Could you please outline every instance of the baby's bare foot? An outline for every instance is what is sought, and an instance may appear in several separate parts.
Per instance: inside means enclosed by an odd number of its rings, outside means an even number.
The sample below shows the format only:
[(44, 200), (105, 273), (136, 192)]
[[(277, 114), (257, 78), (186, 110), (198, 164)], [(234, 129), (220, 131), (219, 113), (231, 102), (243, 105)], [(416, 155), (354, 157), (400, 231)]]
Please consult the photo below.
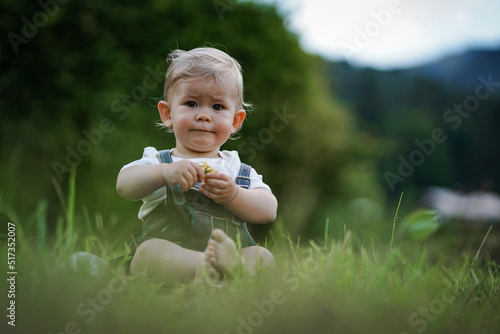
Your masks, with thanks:
[(214, 266), (211, 261), (211, 257), (213, 257), (214, 251), (214, 247), (209, 244), (204, 252), (200, 254), (199, 262), (197, 266), (196, 265), (195, 280), (193, 280), (197, 283), (212, 283), (220, 281), (221, 276), (218, 270)]
[(210, 252), (207, 252), (209, 261), (221, 274), (234, 274), (242, 265), (242, 259), (237, 249), (235, 242), (220, 229), (215, 229), (212, 234), (212, 238), (209, 242), (207, 249)]

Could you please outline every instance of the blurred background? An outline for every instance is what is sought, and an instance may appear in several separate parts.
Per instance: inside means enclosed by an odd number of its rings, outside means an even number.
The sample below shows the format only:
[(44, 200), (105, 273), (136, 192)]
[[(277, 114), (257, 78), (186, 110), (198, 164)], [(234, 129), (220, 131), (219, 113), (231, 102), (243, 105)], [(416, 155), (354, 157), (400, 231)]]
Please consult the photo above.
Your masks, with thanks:
[(147, 145), (162, 149), (173, 147), (174, 138), (154, 125), (160, 120), (155, 105), (162, 96), (163, 76), (167, 68), (166, 57), (170, 50), (212, 46), (226, 51), (240, 62), (244, 71), (245, 99), (256, 106), (245, 122), (239, 139), (227, 143), (222, 149), (239, 150), (241, 158), (262, 174), (280, 202), (278, 222), (270, 226), (252, 228), (261, 241), (271, 233), (287, 233), (293, 238), (317, 238), (327, 234), (341, 240), (348, 228), (360, 238), (390, 239), (393, 219), (402, 192), (400, 216), (419, 207), (439, 208), (441, 223), (451, 222), (481, 230), (500, 221), (500, 135), (498, 131), (500, 120), (500, 4), (496, 1), (350, 1), (291, 0), (285, 1), (188, 0), (105, 1), (28, 0), (0, 0), (0, 25), (2, 33), (0, 48), (0, 209), (3, 223), (16, 220), (28, 230), (42, 209), (49, 231), (55, 230), (57, 218), (66, 215), (70, 169), (76, 169), (76, 214), (98, 222), (101, 238), (127, 240), (142, 229), (137, 214), (141, 202), (126, 202), (115, 191), (116, 177), (122, 166), (139, 158)]

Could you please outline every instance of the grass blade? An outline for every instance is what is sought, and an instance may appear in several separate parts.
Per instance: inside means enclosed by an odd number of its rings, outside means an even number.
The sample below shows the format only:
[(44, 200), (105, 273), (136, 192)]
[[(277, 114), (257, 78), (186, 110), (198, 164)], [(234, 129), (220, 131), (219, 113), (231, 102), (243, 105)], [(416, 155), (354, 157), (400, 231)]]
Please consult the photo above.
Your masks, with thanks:
[(483, 239), (481, 244), (474, 258), (473, 263), (477, 262), (479, 255), (489, 234), (492, 229), (493, 225), (490, 225), (490, 226), (484, 238)]
[(397, 210), (396, 210), (393, 222), (392, 236), (391, 237), (390, 250), (394, 249), (393, 248), (393, 245), (395, 230), (396, 221), (398, 217), (398, 214), (400, 206), (404, 192), (402, 192), (398, 203)]
[(74, 230), (75, 199), (76, 197), (76, 169), (72, 168), (70, 173), (68, 189), (67, 211), (66, 218), (66, 228), (65, 232), (66, 242), (66, 246), (73, 246), (74, 236), (75, 235)]
[(328, 246), (329, 227), (329, 218), (327, 218), (326, 221), (325, 225), (324, 242), (324, 249), (327, 250)]

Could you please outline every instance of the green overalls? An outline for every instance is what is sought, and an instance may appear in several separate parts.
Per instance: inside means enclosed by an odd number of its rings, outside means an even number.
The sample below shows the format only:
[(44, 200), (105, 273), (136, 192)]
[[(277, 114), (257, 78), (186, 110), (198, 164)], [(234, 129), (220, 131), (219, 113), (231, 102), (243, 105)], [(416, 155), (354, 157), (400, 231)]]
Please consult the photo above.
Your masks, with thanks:
[[(144, 218), (142, 236), (134, 240), (135, 248), (141, 243), (149, 239), (156, 238), (167, 240), (189, 249), (200, 251), (205, 250), (215, 228), (221, 229), (239, 245), (245, 247), (257, 245), (249, 233), (245, 222), (240, 219), (220, 204), (202, 194), (196, 189), (191, 189), (183, 193), (178, 185), (172, 187), (167, 185), (167, 199)], [(248, 189), (250, 184), (250, 166), (242, 163), (238, 176), (235, 181), (239, 186)], [(162, 163), (172, 163), (170, 150), (160, 151)], [(194, 187), (199, 189), (199, 183)]]

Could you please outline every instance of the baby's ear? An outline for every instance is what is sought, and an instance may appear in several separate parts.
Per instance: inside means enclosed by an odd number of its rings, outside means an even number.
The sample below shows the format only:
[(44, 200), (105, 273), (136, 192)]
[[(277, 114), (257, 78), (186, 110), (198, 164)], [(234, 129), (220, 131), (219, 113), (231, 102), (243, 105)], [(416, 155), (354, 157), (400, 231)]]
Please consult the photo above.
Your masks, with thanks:
[(158, 110), (162, 121), (165, 125), (167, 127), (172, 127), (171, 112), (171, 110), (168, 102), (163, 100), (161, 100), (158, 104)]
[(242, 124), (246, 116), (246, 114), (245, 110), (241, 109), (240, 109), (236, 111), (233, 120), (233, 129), (232, 133), (238, 131)]

